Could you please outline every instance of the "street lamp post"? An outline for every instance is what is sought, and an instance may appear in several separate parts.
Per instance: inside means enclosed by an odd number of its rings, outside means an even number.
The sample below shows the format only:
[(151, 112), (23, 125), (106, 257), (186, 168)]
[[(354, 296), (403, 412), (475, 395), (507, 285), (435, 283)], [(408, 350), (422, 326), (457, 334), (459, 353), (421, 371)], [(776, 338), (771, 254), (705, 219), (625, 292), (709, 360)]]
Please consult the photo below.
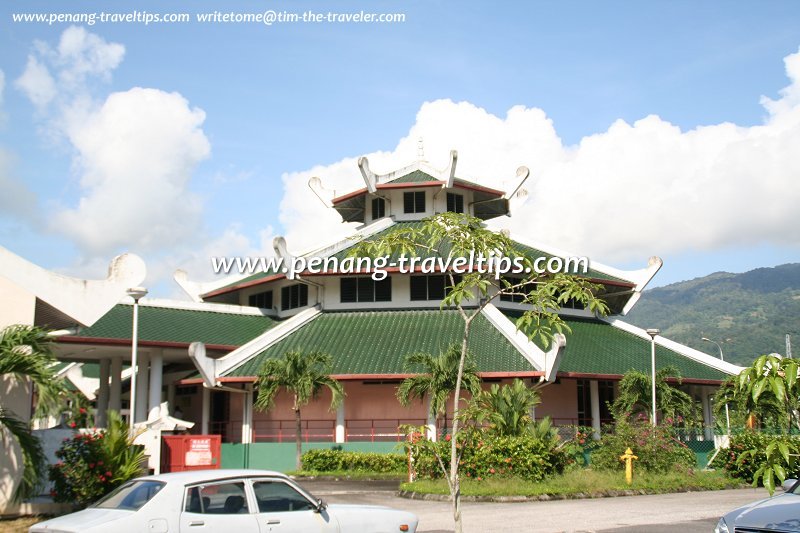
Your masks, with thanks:
[(137, 384), (136, 381), (138, 369), (137, 361), (138, 353), (138, 312), (139, 300), (145, 296), (148, 291), (143, 287), (134, 287), (127, 290), (127, 294), (134, 299), (132, 326), (131, 349), (131, 370), (132, 368), (129, 416), (129, 425), (132, 430), (135, 422), (136, 388)]
[[(701, 340), (712, 343), (716, 345), (719, 351), (720, 360), (724, 361), (723, 351), (720, 344), (706, 337), (702, 337)], [(729, 410), (727, 402), (725, 405), (726, 421), (727, 434), (730, 435), (730, 425)]]
[(652, 328), (646, 330), (647, 334), (651, 337), (651, 375), (652, 397), (652, 425), (655, 427), (657, 423), (656, 420), (656, 376), (655, 353), (655, 337), (661, 333), (659, 329)]

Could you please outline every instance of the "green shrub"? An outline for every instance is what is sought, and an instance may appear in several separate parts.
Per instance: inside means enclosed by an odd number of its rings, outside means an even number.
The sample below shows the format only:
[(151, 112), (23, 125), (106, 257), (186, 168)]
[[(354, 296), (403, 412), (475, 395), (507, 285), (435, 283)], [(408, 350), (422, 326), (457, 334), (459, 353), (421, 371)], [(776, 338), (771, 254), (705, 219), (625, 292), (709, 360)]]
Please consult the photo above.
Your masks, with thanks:
[(352, 471), (389, 473), (398, 472), (403, 472), (407, 470), (407, 456), (398, 454), (385, 454), (366, 452), (351, 452), (339, 450), (323, 449), (314, 449), (306, 452), (302, 455), (302, 462), (304, 470), (324, 472)]
[[(800, 440), (796, 437), (792, 437), (785, 435), (771, 435), (752, 430), (731, 436), (729, 448), (721, 449), (709, 466), (712, 468), (723, 469), (733, 477), (752, 483), (755, 473), (767, 460), (765, 452), (768, 445), (773, 442), (782, 442), (787, 444), (791, 454), (800, 454)], [(796, 468), (794, 472), (786, 471), (787, 478), (800, 478), (800, 468)], [(742, 457), (742, 453), (749, 450), (758, 450), (752, 457), (748, 456)]]
[[(543, 479), (563, 471), (568, 461), (568, 456), (556, 447), (551, 439), (542, 439), (531, 435), (511, 436), (482, 435), (478, 432), (468, 432), (461, 437), (457, 448), (467, 447), (462, 455), (459, 470), (463, 477), (481, 480), (492, 476), (514, 477), (534, 481)], [(445, 440), (435, 442), (425, 439), (416, 440), (411, 447), (416, 475), (420, 478), (434, 479), (442, 477), (443, 473), (435, 454), (437, 452), (449, 469), (450, 443), (449, 434)]]
[(676, 439), (672, 428), (663, 426), (654, 427), (646, 422), (640, 421), (634, 422), (618, 421), (611, 432), (603, 435), (596, 449), (592, 452), (591, 463), (594, 468), (604, 470), (619, 470), (623, 468), (623, 462), (619, 459), (629, 447), (638, 458), (634, 462), (634, 468), (652, 472), (664, 473), (676, 468), (687, 470), (693, 469), (696, 464), (696, 456), (687, 446)]
[(56, 502), (69, 503), (84, 507), (94, 502), (123, 483), (142, 474), (144, 452), (141, 446), (133, 445), (128, 437), (127, 427), (116, 413), (109, 413), (109, 428), (91, 433), (78, 433), (64, 440), (61, 447), (55, 454), (59, 461), (49, 467), (49, 479), (54, 483), (51, 495)]

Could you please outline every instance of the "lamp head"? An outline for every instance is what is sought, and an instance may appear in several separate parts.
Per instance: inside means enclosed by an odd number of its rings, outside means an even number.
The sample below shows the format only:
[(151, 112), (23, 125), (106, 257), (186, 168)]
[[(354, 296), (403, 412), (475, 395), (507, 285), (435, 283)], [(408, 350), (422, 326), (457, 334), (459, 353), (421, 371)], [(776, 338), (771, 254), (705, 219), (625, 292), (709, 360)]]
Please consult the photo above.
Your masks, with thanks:
[(133, 298), (136, 303), (142, 298), (148, 293), (147, 289), (143, 287), (132, 287), (126, 291), (129, 296)]
[(651, 328), (646, 330), (647, 334), (653, 339), (658, 335), (660, 334), (660, 329), (655, 328)]

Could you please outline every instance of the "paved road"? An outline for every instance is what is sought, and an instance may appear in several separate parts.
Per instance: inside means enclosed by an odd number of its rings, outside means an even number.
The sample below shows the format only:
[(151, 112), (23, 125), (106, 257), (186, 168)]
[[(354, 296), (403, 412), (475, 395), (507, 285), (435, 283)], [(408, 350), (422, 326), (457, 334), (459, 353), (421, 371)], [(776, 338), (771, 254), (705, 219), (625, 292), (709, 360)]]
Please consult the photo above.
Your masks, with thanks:
[[(465, 532), (472, 533), (522, 531), (540, 533), (577, 532), (630, 533), (710, 533), (720, 516), (733, 508), (766, 496), (764, 489), (738, 489), (733, 490), (579, 500), (564, 500), (544, 502), (510, 503), (464, 503)], [(413, 511), (420, 519), (420, 533), (441, 533), (453, 531), (449, 502), (438, 502), (411, 500), (396, 497), (396, 482), (339, 482), (303, 481), (303, 485), (313, 493), (331, 503), (359, 503), (389, 506)]]

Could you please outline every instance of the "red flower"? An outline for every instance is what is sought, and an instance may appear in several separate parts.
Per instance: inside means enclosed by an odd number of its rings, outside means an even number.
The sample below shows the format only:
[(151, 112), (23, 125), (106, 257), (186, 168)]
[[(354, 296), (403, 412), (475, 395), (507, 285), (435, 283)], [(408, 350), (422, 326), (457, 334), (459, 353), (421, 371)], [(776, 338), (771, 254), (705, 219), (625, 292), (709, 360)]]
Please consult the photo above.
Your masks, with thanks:
[(451, 440), (451, 436), (452, 435), (448, 434), (445, 436), (445, 440), (449, 442)]
[(494, 468), (490, 468), (489, 472), (493, 474), (495, 473), (495, 469)]
[(112, 476), (112, 472), (110, 471), (106, 471), (105, 474), (106, 477), (111, 478)]
[(79, 408), (79, 413), (82, 414), (86, 414), (86, 409), (82, 408)]
[(78, 425), (74, 422), (70, 422), (69, 427), (72, 428), (76, 428), (76, 425)]

